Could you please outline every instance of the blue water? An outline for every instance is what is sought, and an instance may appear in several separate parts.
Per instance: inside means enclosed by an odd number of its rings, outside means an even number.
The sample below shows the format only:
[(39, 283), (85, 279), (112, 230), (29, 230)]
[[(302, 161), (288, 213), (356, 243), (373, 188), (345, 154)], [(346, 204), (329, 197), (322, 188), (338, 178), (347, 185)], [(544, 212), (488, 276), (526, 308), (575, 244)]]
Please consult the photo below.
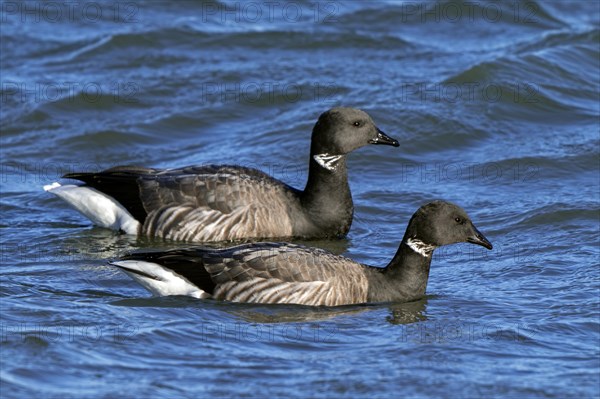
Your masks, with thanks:
[[(424, 397), (597, 398), (600, 394), (600, 5), (596, 2), (577, 1), (421, 2), (164, 2), (4, 2), (0, 2), (1, 207), (0, 396), (4, 398), (43, 397)], [(401, 141), (400, 149), (372, 145), (351, 155), (349, 165), (356, 219), (346, 240), (308, 242), (366, 263), (384, 266), (394, 253), (411, 214), (422, 204), (438, 197), (461, 204), (494, 246), (493, 252), (466, 244), (439, 249), (434, 255), (427, 298), (414, 303), (324, 308), (242, 305), (179, 297), (155, 298), (105, 261), (134, 248), (170, 248), (181, 243), (138, 239), (98, 228), (40, 188), (70, 171), (96, 170), (124, 164), (170, 167), (209, 163), (230, 163), (257, 167), (301, 189), (306, 177), (310, 131), (320, 113), (338, 104), (366, 109), (382, 130)]]

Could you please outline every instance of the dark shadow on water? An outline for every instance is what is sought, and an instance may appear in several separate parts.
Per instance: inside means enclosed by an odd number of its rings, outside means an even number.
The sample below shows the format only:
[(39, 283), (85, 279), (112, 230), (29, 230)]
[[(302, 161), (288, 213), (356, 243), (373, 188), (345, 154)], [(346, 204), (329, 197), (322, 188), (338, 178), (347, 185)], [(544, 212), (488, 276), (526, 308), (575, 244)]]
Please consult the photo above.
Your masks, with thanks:
[(297, 305), (265, 305), (259, 306), (255, 305), (249, 308), (241, 309), (238, 311), (229, 309), (228, 312), (243, 318), (246, 321), (257, 323), (276, 323), (299, 322), (319, 321), (331, 319), (341, 316), (353, 316), (372, 311), (388, 308), (391, 314), (385, 320), (392, 324), (408, 324), (426, 320), (424, 313), (426, 306), (427, 298), (418, 301), (407, 303), (371, 304), (348, 305), (332, 307), (316, 307)]
[(409, 324), (428, 320), (425, 314), (427, 298), (412, 302), (404, 303), (365, 304), (330, 307), (281, 304), (259, 304), (237, 303), (207, 299), (203, 300), (184, 296), (170, 296), (168, 297), (157, 297), (122, 299), (109, 303), (114, 306), (137, 307), (184, 308), (208, 307), (214, 310), (221, 311), (250, 323), (259, 323), (264, 324), (279, 323), (307, 322), (328, 320), (343, 316), (353, 316), (372, 311), (387, 309), (389, 313), (385, 320), (391, 324)]
[(279, 323), (323, 320), (343, 315), (362, 313), (381, 305), (350, 305), (334, 307), (317, 307), (301, 305), (281, 304), (264, 304), (236, 303), (206, 299), (200, 299), (184, 296), (169, 296), (165, 297), (130, 298), (117, 300), (109, 303), (114, 306), (137, 307), (178, 308), (191, 308), (204, 307), (223, 312), (252, 323)]
[(316, 307), (300, 305), (265, 305), (259, 306), (255, 305), (244, 308), (236, 309), (229, 309), (225, 311), (252, 323), (279, 323), (320, 321), (332, 319), (340, 316), (357, 315), (372, 309), (374, 307), (367, 305), (349, 305), (333, 307)]
[(120, 234), (111, 230), (98, 227), (94, 227), (86, 230), (81, 230), (77, 229), (75, 232), (64, 235), (48, 243), (49, 246), (54, 246), (54, 251), (58, 257), (65, 257), (70, 256), (73, 260), (78, 259), (84, 260), (109, 259), (123, 255), (135, 246), (137, 240), (135, 236)]
[(57, 246), (59, 250), (70, 252), (74, 251), (86, 254), (94, 254), (91, 258), (97, 258), (98, 252), (108, 259), (124, 255), (128, 252), (136, 250), (164, 250), (176, 248), (192, 248), (196, 247), (215, 248), (226, 248), (253, 242), (290, 242), (302, 245), (323, 248), (335, 254), (340, 254), (347, 251), (350, 241), (346, 238), (330, 240), (321, 239), (317, 240), (297, 240), (286, 238), (277, 238), (250, 240), (243, 240), (232, 242), (199, 243), (182, 241), (177, 241), (152, 237), (138, 237), (117, 232), (104, 228), (94, 226), (88, 229), (83, 229), (78, 224), (75, 231), (62, 237)]
[(390, 315), (386, 319), (389, 323), (397, 325), (400, 324), (409, 324), (427, 320), (427, 317), (425, 313), (428, 297), (426, 297), (417, 301), (405, 303), (393, 303), (388, 305), (390, 311)]

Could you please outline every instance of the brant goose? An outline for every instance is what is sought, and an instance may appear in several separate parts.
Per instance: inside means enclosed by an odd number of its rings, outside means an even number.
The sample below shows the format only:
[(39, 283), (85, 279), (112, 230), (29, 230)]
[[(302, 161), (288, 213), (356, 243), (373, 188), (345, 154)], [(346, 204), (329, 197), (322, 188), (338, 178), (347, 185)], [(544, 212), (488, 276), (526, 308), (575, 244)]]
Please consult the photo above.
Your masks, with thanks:
[(462, 208), (448, 202), (434, 201), (421, 207), (412, 217), (395, 256), (385, 268), (374, 267), (358, 263), (350, 259), (332, 254), (324, 250), (286, 243), (252, 243), (224, 249), (195, 248), (187, 249), (175, 249), (162, 252), (144, 252), (132, 253), (110, 263), (120, 268), (155, 295), (186, 295), (199, 298), (212, 298), (237, 302), (293, 304), (334, 306), (372, 302), (403, 302), (417, 300), (425, 295), (433, 251), (439, 246), (462, 242), (471, 242), (492, 250), (492, 245), (477, 229)]
[(353, 216), (353, 204), (347, 177), (346, 155), (359, 148), (371, 144), (384, 144), (399, 147), (398, 141), (389, 137), (377, 128), (366, 112), (352, 108), (333, 108), (320, 116), (312, 131), (308, 180), (303, 191), (294, 188), (258, 170), (239, 166), (223, 165), (196, 166), (163, 170), (132, 166), (120, 166), (94, 173), (69, 173), (62, 177), (83, 181), (84, 185), (63, 185), (56, 183), (44, 186), (45, 190), (59, 196), (98, 226), (110, 228), (132, 234), (178, 240), (205, 242), (241, 240), (251, 238), (288, 237), (319, 238), (344, 236), (349, 231)]

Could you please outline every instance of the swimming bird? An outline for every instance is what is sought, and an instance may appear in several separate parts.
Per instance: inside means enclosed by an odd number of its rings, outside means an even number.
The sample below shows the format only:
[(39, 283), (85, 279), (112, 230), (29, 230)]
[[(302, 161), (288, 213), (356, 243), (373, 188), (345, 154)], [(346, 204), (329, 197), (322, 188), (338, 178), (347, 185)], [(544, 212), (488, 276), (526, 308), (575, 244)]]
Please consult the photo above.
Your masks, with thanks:
[(369, 144), (383, 144), (398, 147), (399, 143), (380, 130), (366, 112), (357, 109), (340, 107), (331, 109), (321, 114), (312, 131), (308, 179), (304, 190), (298, 190), (256, 169), (231, 165), (206, 165), (164, 170), (132, 166), (120, 166), (94, 173), (68, 173), (63, 178), (77, 179), (85, 184), (79, 185), (54, 183), (43, 188), (60, 197), (98, 226), (120, 230), (128, 234), (187, 241), (208, 242), (280, 237), (329, 238), (345, 236), (349, 230), (353, 217), (353, 203), (348, 182), (346, 160), (348, 153)]
[(394, 257), (386, 267), (382, 268), (361, 264), (342, 256), (338, 256), (324, 250), (287, 243), (254, 243), (222, 249), (193, 248), (168, 250), (161, 252), (138, 252), (127, 255), (110, 263), (124, 271), (156, 296), (185, 295), (200, 298), (212, 298), (236, 302), (292, 304), (334, 306), (350, 304), (381, 302), (404, 302), (416, 300), (425, 295), (433, 252), (439, 246), (462, 242), (477, 244), (492, 250), (492, 245), (474, 225), (465, 212), (458, 206), (448, 202), (434, 201), (419, 208), (410, 220), (406, 232)]

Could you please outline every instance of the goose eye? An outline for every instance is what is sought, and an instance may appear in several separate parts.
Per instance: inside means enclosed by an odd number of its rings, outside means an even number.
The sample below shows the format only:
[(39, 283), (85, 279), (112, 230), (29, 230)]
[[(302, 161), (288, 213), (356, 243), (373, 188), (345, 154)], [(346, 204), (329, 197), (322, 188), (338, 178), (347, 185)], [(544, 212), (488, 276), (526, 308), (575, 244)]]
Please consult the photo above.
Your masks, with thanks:
[(454, 220), (458, 223), (460, 224), (461, 222), (461, 218), (457, 217), (456, 216)]
[(360, 121), (356, 121), (352, 124), (356, 127), (359, 127), (361, 125)]

